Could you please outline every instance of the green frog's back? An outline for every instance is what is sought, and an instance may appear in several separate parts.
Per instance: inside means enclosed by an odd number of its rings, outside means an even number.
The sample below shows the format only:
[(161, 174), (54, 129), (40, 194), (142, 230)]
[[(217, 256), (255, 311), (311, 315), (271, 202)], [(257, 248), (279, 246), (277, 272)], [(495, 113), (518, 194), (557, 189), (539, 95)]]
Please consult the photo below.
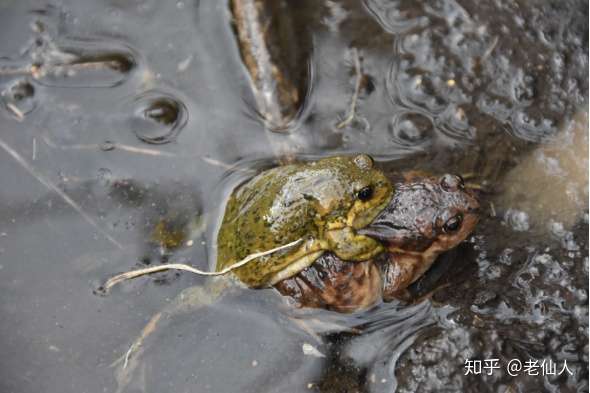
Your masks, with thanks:
[[(368, 185), (389, 189), (383, 195), (388, 198), (390, 185), (382, 174), (373, 168), (370, 156), (350, 156), (332, 157), (316, 161), (283, 166), (264, 171), (243, 185), (231, 195), (228, 201), (218, 236), (217, 270), (221, 270), (254, 253), (269, 250), (302, 238), (308, 241), (301, 245), (259, 258), (236, 270), (236, 275), (247, 285), (256, 287), (267, 285), (269, 279), (288, 265), (307, 257), (305, 264), (309, 265), (327, 246), (322, 240), (326, 223), (345, 219), (355, 201), (356, 193)], [(378, 209), (369, 204), (365, 208), (373, 208)]]

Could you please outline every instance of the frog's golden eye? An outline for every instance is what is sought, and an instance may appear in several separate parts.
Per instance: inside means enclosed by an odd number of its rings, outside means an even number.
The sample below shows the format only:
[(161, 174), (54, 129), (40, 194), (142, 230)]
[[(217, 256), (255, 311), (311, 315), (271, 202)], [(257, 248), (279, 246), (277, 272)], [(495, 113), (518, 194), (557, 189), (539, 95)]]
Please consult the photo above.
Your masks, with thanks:
[(443, 231), (446, 233), (450, 233), (455, 232), (460, 229), (462, 223), (463, 217), (460, 213), (450, 218), (443, 226)]
[(362, 201), (366, 201), (372, 198), (373, 194), (373, 187), (369, 186), (367, 186), (358, 191), (357, 196), (358, 199)]

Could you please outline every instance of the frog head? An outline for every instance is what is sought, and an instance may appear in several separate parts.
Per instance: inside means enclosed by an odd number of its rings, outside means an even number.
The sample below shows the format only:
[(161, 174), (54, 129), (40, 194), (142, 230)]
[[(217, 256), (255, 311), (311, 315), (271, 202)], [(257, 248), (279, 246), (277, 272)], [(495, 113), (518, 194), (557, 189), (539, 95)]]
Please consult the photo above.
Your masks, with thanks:
[[(389, 203), (392, 193), (392, 187), (390, 182), (382, 172), (374, 167), (374, 163), (370, 155), (360, 154), (355, 156), (340, 158), (342, 166), (338, 168), (338, 182), (344, 192), (336, 192), (334, 187), (324, 187), (330, 196), (323, 200), (333, 207), (320, 219), (324, 222), (318, 224), (318, 228), (323, 228), (320, 237), (328, 243), (326, 250), (332, 251), (341, 259), (352, 261), (359, 261), (368, 259), (382, 252), (383, 248), (381, 244), (373, 238), (358, 234), (357, 230), (370, 224)], [(331, 165), (333, 170), (339, 166)]]
[(356, 229), (362, 228), (372, 222), (379, 212), (384, 209), (390, 200), (392, 191), (391, 184), (382, 172), (376, 169), (372, 158), (364, 153), (359, 155), (343, 158), (342, 165), (338, 170), (338, 175), (333, 177), (338, 179), (338, 183), (342, 190), (337, 192), (327, 184), (323, 186), (325, 194), (323, 203), (332, 206), (327, 217), (332, 229), (336, 227), (346, 226)]
[[(414, 176), (408, 180), (396, 183), (394, 187), (395, 191), (388, 205), (378, 214), (370, 225), (358, 231), (381, 242), (398, 267), (402, 266), (409, 272), (404, 283), (396, 283), (395, 286), (406, 286), (413, 282), (428, 269), (439, 254), (453, 248), (468, 237), (474, 229), (478, 221), (479, 203), (473, 192), (465, 187), (463, 180), (460, 176), (447, 174), (440, 177)], [(399, 270), (396, 275), (400, 276)]]

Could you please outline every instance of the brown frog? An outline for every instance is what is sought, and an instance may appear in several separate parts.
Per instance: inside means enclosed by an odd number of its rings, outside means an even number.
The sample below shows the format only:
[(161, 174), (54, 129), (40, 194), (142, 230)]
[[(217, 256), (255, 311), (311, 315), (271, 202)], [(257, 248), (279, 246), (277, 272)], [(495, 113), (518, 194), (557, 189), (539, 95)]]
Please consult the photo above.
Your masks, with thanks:
[(413, 172), (394, 178), (394, 192), (390, 201), (370, 225), (357, 231), (381, 242), (387, 250), (373, 259), (361, 262), (344, 261), (332, 253), (325, 253), (311, 265), (294, 276), (274, 285), (281, 294), (291, 297), (300, 307), (326, 308), (341, 312), (350, 312), (369, 307), (382, 299), (386, 301), (404, 297), (406, 288), (426, 272), (440, 253), (453, 248), (468, 237), (477, 224), (479, 204), (474, 194), (465, 187), (462, 177), (448, 174), (439, 178)]

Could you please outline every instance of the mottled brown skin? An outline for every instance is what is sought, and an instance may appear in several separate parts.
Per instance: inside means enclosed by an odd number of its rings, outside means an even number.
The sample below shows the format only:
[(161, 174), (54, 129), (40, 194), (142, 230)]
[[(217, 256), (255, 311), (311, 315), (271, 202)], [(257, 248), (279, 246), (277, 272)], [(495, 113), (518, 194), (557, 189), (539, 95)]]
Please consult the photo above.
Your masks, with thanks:
[(416, 173), (407, 173), (394, 180), (394, 194), (388, 205), (375, 219), (371, 225), (360, 231), (382, 242), (387, 251), (369, 261), (358, 263), (344, 261), (329, 253), (324, 255), (296, 276), (275, 285), (281, 294), (292, 297), (300, 307), (319, 307), (344, 312), (350, 312), (369, 307), (382, 299), (386, 301), (404, 297), (406, 288), (426, 272), (440, 253), (453, 248), (468, 237), (477, 224), (479, 204), (472, 191), (465, 189), (462, 178), (452, 175), (445, 175), (439, 178)]
[(371, 261), (355, 262), (346, 262), (331, 253), (326, 253), (311, 265), (292, 278), (284, 280), (276, 284), (275, 288), (283, 295), (292, 298), (296, 305), (306, 307), (327, 309), (342, 312), (352, 312), (359, 309), (366, 308), (376, 303), (381, 297), (382, 280), (380, 271), (377, 265)]

